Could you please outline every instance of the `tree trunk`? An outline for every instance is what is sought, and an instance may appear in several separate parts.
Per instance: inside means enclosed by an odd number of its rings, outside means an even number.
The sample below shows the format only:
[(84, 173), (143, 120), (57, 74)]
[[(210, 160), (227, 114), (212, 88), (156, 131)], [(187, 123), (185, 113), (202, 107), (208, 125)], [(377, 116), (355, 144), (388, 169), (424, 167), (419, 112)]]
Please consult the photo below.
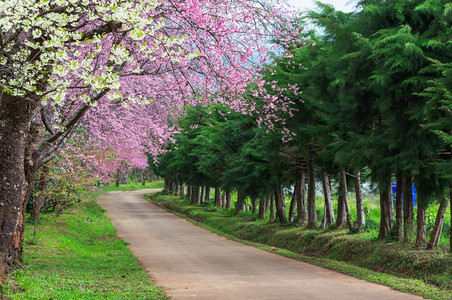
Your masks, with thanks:
[[(450, 211), (450, 215), (452, 216), (452, 183), (450, 184), (449, 185), (449, 200), (450, 204), (449, 207)], [(452, 253), (452, 217), (451, 216), (450, 228), (450, 239), (449, 252)], [(451, 157), (452, 155), (452, 151), (450, 155)]]
[(274, 220), (276, 218), (275, 207), (275, 203), (273, 194), (272, 194), (269, 199), (270, 203), (270, 220)]
[(347, 195), (348, 197), (347, 183), (346, 178), (345, 169), (342, 168), (340, 172), (341, 178), (341, 179), (338, 190), (338, 208), (336, 224), (337, 227), (346, 227), (348, 218), (347, 213), (348, 209), (347, 208), (348, 204)]
[(0, 92), (0, 182), (0, 227), (1, 231), (0, 238), (0, 283), (5, 277), (7, 272), (12, 265), (17, 256), (15, 249), (19, 242), (16, 237), (17, 224), (23, 224), (23, 213), (21, 216), (21, 210), (24, 206), (27, 187), (24, 168), (25, 150), (29, 128), (32, 119), (36, 112), (37, 103), (31, 100), (13, 96)]
[(263, 219), (265, 218), (266, 206), (266, 201), (265, 197), (261, 196), (260, 198), (259, 196), (259, 208), (258, 217), (259, 219)]
[(307, 166), (308, 188), (307, 204), (308, 208), (308, 223), (307, 227), (309, 228), (313, 228), (316, 226), (317, 218), (316, 208), (315, 201), (315, 185), (314, 170), (312, 164), (312, 160), (308, 158)]
[[(119, 187), (120, 183), (120, 169), (117, 169), (116, 179), (115, 186), (118, 187)], [(166, 184), (166, 179), (165, 181), (165, 186)]]
[(180, 185), (180, 189), (179, 187), (180, 193), (181, 198), (184, 198), (185, 196), (185, 187), (183, 183), (181, 184)]
[(201, 195), (199, 203), (200, 201), (200, 203), (204, 203), (205, 197), (205, 187), (203, 186), (201, 186)]
[(251, 196), (252, 212), (254, 214), (258, 213), (257, 212), (257, 199), (254, 195), (252, 198)]
[(301, 168), (297, 171), (296, 176), (296, 182), (294, 192), (295, 198), (296, 196), (297, 208), (297, 214), (298, 222), (302, 224), (306, 222), (307, 218), (307, 212), (305, 198), (305, 175), (302, 169)]
[(413, 205), (412, 184), (410, 177), (404, 177), (402, 183), (403, 191), (402, 189), (403, 195), (403, 216), (404, 242), (408, 242), (413, 233), (414, 213)]
[(416, 240), (416, 244), (415, 242), (416, 247), (419, 247), (426, 242), (426, 206), (423, 200), (424, 199), (418, 199), (417, 204), (417, 221)]
[(324, 172), (323, 171), (322, 178), (322, 184), (324, 192), (325, 209), (324, 210), (324, 225), (328, 225), (329, 226), (333, 225), (334, 221), (334, 213), (332, 200), (330, 183), (329, 180), (329, 176)]
[(401, 241), (403, 240), (403, 201), (402, 197), (403, 185), (403, 178), (399, 175), (397, 176), (396, 191), (396, 240)]
[(207, 202), (210, 201), (210, 186), (206, 186), (205, 189), (205, 196), (204, 200)]
[(199, 204), (198, 205), (201, 203), (200, 194), (200, 188), (199, 186), (195, 186), (193, 192), (194, 192), (194, 196), (195, 204)]
[(231, 191), (228, 189), (224, 192), (226, 192), (226, 202), (225, 204), (227, 209), (231, 209), (232, 205), (231, 195)]
[(287, 223), (286, 211), (286, 207), (284, 199), (284, 195), (282, 190), (282, 186), (275, 186), (274, 189), (274, 196), (276, 208), (276, 212), (279, 220), (281, 224), (283, 224)]
[(174, 183), (174, 195), (177, 196), (179, 192), (179, 185), (176, 183)]
[(297, 202), (295, 194), (295, 189), (294, 192), (292, 196), (289, 208), (289, 222), (294, 222), (297, 205)]
[(444, 198), (441, 202), (437, 214), (434, 227), (432, 231), (430, 240), (427, 246), (427, 249), (432, 249), (439, 246), (439, 242), (440, 240), (443, 227), (445, 214), (447, 210), (448, 202), (446, 198)]
[(193, 203), (192, 192), (192, 187), (191, 185), (187, 185), (187, 198), (191, 199)]
[(384, 190), (380, 193), (380, 206), (381, 210), (380, 215), (381, 215), (380, 220), (380, 227), (378, 239), (385, 239), (390, 233), (393, 227), (392, 222), (391, 216), (390, 207), (392, 203), (392, 189), (391, 185), (387, 185)]
[(218, 187), (215, 187), (214, 201), (214, 205), (218, 207), (222, 206), (221, 205), (221, 192), (220, 187), (216, 186)]
[(362, 227), (365, 226), (365, 218), (363, 206), (362, 190), (361, 189), (360, 171), (355, 172), (354, 182), (356, 199), (357, 219), (357, 227), (358, 225), (357, 232), (361, 231)]
[(44, 193), (47, 187), (48, 177), (49, 172), (50, 170), (48, 166), (43, 166), (39, 179), (37, 188), (33, 202), (32, 210), (30, 215), (30, 219), (34, 221), (36, 227), (36, 224), (39, 218), (39, 213), (43, 204), (45, 197)]
[(237, 196), (237, 200), (235, 204), (236, 212), (236, 213), (243, 212), (244, 212), (246, 208), (245, 205), (245, 196), (243, 192), (239, 190)]

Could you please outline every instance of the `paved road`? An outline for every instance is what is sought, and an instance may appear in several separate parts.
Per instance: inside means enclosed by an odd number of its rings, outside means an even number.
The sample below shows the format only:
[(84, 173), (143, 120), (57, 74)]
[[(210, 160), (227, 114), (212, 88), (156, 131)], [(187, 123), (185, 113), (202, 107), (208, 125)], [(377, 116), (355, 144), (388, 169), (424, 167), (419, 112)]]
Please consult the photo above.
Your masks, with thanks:
[(310, 299), (422, 299), (411, 295), (394, 291), (387, 287), (370, 283), (312, 265), (284, 257), (228, 240), (206, 230), (197, 227), (182, 218), (175, 216), (144, 200), (142, 195), (156, 190), (143, 190), (131, 192), (112, 192), (101, 195), (100, 204), (107, 212), (117, 230), (118, 235), (130, 244), (129, 247), (156, 283), (165, 288), (168, 296), (175, 299)]

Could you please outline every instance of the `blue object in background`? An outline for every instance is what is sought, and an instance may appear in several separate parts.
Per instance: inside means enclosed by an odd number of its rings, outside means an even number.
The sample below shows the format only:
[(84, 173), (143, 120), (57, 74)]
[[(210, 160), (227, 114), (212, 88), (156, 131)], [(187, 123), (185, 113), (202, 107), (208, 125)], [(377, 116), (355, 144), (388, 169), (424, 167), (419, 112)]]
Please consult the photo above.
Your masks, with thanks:
[[(417, 205), (416, 204), (416, 190), (414, 184), (412, 184), (412, 190), (413, 202), (413, 206)], [(397, 185), (398, 184), (394, 183), (392, 184), (392, 188), (393, 198), (395, 202), (395, 197)], [(402, 196), (403, 198), (403, 193)]]

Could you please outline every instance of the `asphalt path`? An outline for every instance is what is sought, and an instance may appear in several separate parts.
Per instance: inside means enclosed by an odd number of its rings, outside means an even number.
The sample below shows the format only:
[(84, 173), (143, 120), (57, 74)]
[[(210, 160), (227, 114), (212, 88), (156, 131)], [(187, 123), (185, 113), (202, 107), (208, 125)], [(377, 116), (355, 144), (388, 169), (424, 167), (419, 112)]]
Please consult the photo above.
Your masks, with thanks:
[(165, 288), (166, 294), (172, 299), (345, 299), (379, 299), (423, 299), (416, 296), (395, 291), (387, 287), (371, 283), (302, 262), (284, 257), (229, 240), (216, 234), (198, 227), (184, 219), (174, 215), (143, 199), (143, 195), (158, 190), (142, 190), (129, 192), (110, 192), (101, 195), (99, 202), (117, 230), (117, 234), (129, 244), (129, 248), (147, 271), (154, 282)]

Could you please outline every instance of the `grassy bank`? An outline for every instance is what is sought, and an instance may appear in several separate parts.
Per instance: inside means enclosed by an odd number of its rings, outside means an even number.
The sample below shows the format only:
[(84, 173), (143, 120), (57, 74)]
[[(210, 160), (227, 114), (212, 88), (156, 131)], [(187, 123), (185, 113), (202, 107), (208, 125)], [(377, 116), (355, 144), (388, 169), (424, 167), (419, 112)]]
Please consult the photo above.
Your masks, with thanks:
[(257, 219), (255, 215), (248, 212), (236, 215), (227, 210), (210, 206), (202, 207), (192, 205), (189, 200), (169, 195), (158, 195), (152, 200), (169, 209), (188, 217), (204, 227), (227, 237), (244, 241), (258, 247), (287, 256), (305, 261), (341, 272), (359, 278), (386, 285), (398, 290), (408, 292), (432, 299), (452, 299), (452, 277), (451, 273), (452, 263), (452, 256), (443, 250), (430, 251), (417, 249), (413, 249), (409, 244), (398, 244), (385, 241), (377, 241), (373, 232), (366, 232), (359, 234), (350, 234), (345, 230), (328, 230), (308, 229), (297, 226), (282, 226), (277, 223)]
[(153, 181), (145, 182), (145, 185), (142, 185), (142, 183), (134, 181), (131, 181), (126, 184), (120, 184), (119, 187), (115, 187), (115, 182), (111, 182), (106, 186), (102, 187), (102, 192), (119, 191), (128, 191), (144, 189), (163, 188), (165, 182), (161, 181)]
[(93, 201), (86, 201), (58, 217), (44, 214), (36, 235), (33, 235), (31, 225), (26, 232), (24, 247), (24, 263), (23, 267), (12, 272), (1, 289), (0, 295), (7, 298), (16, 299), (166, 299), (162, 290), (154, 285), (149, 279), (145, 271), (126, 247), (126, 243), (118, 238), (115, 234), (115, 230), (110, 221), (103, 213), (102, 209)]

